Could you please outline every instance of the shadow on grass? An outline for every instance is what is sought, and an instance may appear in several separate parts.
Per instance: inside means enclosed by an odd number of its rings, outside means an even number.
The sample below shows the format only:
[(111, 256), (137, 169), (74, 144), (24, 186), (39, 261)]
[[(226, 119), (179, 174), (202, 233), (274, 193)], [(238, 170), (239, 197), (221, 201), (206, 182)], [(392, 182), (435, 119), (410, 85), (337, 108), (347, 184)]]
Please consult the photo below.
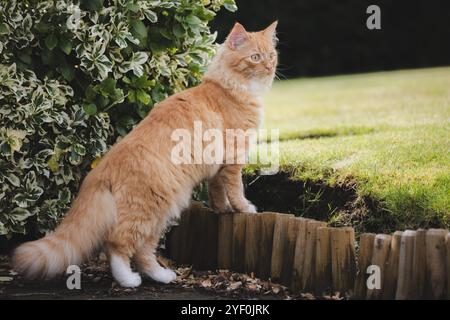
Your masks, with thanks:
[[(361, 126), (354, 126), (350, 127), (346, 127), (325, 129), (321, 129), (302, 131), (292, 131), (288, 133), (285, 133), (281, 130), (279, 138), (280, 142), (292, 140), (302, 140), (313, 139), (330, 138), (340, 136), (345, 136), (360, 135), (372, 133), (376, 131), (374, 128)], [(272, 142), (271, 137), (272, 136), (268, 136), (266, 142)]]

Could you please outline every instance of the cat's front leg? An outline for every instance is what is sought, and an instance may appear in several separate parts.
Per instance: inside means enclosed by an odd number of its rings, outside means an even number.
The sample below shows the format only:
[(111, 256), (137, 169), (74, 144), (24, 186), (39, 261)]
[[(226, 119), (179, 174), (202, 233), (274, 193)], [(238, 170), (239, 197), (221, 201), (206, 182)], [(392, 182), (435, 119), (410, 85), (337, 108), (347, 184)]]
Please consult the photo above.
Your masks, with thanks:
[(208, 193), (210, 204), (214, 211), (221, 213), (226, 213), (233, 212), (233, 209), (227, 197), (226, 190), (220, 175), (220, 172), (208, 181)]
[(225, 188), (228, 199), (233, 209), (238, 212), (254, 213), (258, 212), (256, 208), (250, 201), (245, 198), (241, 172), (243, 165), (226, 165), (220, 170), (219, 174), (222, 182)]

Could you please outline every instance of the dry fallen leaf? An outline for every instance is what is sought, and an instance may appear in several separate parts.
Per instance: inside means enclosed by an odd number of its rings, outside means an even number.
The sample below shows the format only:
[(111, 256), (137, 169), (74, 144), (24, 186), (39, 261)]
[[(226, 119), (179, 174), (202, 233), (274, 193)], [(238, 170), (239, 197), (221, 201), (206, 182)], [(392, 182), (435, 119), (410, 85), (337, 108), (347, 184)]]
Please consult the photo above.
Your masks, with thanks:
[(202, 287), (209, 288), (212, 286), (212, 283), (210, 279), (209, 279), (202, 281), (201, 284)]
[(300, 295), (302, 296), (302, 297), (308, 300), (315, 300), (314, 294), (313, 296), (311, 293), (304, 293)]
[(13, 277), (1, 276), (0, 277), (0, 282), (8, 282), (13, 281)]
[(240, 281), (235, 282), (231, 283), (227, 289), (228, 290), (235, 290), (242, 286), (242, 282)]

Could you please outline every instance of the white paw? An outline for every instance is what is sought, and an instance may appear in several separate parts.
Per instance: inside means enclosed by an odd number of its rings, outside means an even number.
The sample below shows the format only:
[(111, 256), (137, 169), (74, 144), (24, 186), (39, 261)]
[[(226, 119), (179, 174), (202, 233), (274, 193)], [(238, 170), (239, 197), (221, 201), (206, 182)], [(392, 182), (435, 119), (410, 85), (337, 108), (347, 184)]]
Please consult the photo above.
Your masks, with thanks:
[(125, 276), (120, 279), (116, 279), (120, 285), (120, 286), (128, 288), (133, 288), (138, 287), (140, 286), (142, 281), (140, 275), (137, 273), (133, 272), (126, 276)]
[(247, 206), (242, 212), (247, 213), (257, 213), (257, 209), (254, 205), (249, 202)]
[(154, 280), (162, 283), (167, 284), (175, 280), (176, 280), (177, 276), (175, 272), (169, 269), (161, 267), (153, 271), (147, 273), (149, 277), (150, 277)]

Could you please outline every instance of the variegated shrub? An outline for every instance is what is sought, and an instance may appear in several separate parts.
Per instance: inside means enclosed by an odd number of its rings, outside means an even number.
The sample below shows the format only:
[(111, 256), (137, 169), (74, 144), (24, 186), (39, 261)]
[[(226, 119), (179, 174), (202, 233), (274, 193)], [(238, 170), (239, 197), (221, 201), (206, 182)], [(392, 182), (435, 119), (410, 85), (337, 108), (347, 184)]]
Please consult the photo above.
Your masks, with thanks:
[(222, 6), (229, 10), (236, 10), (234, 0), (80, 0), (0, 0), (0, 234), (9, 236), (15, 233), (45, 232), (53, 228), (58, 219), (65, 213), (84, 175), (118, 137), (125, 134), (147, 114), (153, 105), (172, 93), (197, 83), (214, 50), (215, 34), (211, 34), (208, 23)]

